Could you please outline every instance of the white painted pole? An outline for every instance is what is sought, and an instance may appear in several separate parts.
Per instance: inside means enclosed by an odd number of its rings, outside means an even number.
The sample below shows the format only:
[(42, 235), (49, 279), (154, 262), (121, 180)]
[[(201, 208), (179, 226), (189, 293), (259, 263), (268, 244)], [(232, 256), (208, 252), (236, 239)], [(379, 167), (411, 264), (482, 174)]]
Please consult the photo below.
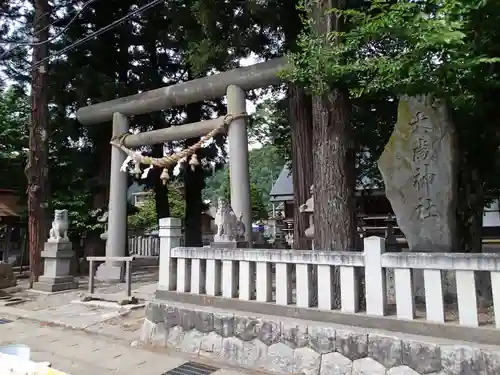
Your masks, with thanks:
[[(247, 127), (245, 118), (240, 118), (235, 120), (229, 125), (228, 132), (229, 161), (230, 181), (231, 205), (235, 213), (238, 217), (242, 214), (244, 223), (246, 230), (245, 237), (251, 247), (252, 221), (252, 211), (250, 190), (248, 143)], [(231, 84), (227, 89), (227, 106), (228, 114), (237, 115), (246, 112), (246, 98), (244, 90), (239, 87)]]

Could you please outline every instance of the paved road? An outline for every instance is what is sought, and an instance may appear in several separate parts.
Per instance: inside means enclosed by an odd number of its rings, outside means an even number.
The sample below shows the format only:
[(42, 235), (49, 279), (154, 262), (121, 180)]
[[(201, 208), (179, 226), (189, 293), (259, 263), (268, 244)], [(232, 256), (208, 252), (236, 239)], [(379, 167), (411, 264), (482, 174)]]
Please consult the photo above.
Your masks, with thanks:
[[(90, 374), (97, 375), (135, 375), (139, 374), (160, 375), (193, 359), (175, 354), (153, 352), (128, 346), (123, 342), (106, 337), (91, 334), (78, 330), (73, 330), (22, 319), (18, 319), (8, 323), (0, 324), (0, 345), (19, 343), (27, 345), (32, 349), (32, 359), (36, 361), (50, 361), (53, 368), (66, 372), (72, 375), (86, 375)], [(222, 369), (211, 373), (215, 375), (242, 375), (246, 373), (228, 369)], [(198, 363), (200, 358), (195, 358)]]

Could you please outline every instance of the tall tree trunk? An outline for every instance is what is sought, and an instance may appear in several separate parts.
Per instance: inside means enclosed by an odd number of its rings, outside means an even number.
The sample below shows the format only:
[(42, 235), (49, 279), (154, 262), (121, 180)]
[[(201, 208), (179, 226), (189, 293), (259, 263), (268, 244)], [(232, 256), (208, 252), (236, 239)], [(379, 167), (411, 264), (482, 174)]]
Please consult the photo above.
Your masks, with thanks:
[(307, 249), (311, 247), (311, 242), (305, 235), (305, 231), (309, 226), (309, 217), (299, 211), (299, 206), (305, 203), (310, 196), (310, 188), (313, 183), (312, 128), (311, 98), (306, 93), (304, 89), (289, 83), (288, 88), (289, 112), (289, 119), (291, 128), (292, 142), (292, 168), (293, 190), (295, 202), (294, 207), (294, 249)]
[(38, 43), (33, 48), (32, 61), (33, 67), (31, 93), (32, 115), (29, 127), (29, 144), (28, 163), (26, 168), (27, 176), (28, 209), (29, 213), (28, 221), (30, 262), (31, 276), (30, 283), (36, 282), (41, 273), (41, 254), (47, 234), (49, 218), (48, 208), (49, 204), (48, 155), (48, 107), (47, 76), (48, 62), (39, 63), (48, 56), (48, 44), (43, 42), (48, 41), (49, 31), (48, 27), (50, 7), (47, 0), (34, 0), (35, 11), (33, 27), (35, 31), (35, 39)]
[[(312, 108), (311, 97), (307, 95), (304, 89), (294, 84), (289, 83), (287, 88), (288, 106), (288, 118), (291, 130), (292, 163), (291, 161), (292, 170), (294, 205), (294, 242), (293, 247), (296, 249), (307, 249), (311, 248), (311, 242), (305, 235), (305, 231), (309, 226), (309, 220), (308, 215), (300, 213), (299, 209), (300, 205), (304, 204), (310, 196), (310, 188), (313, 183), (312, 131)], [(296, 40), (302, 28), (302, 13), (297, 6), (299, 2), (297, 0), (293, 0), (289, 7), (284, 10), (288, 13), (281, 16), (288, 21), (283, 24), (285, 39), (285, 49), (291, 53), (297, 50)]]
[[(93, 157), (94, 161), (94, 166), (97, 170), (97, 191), (93, 193), (92, 202), (92, 208), (101, 210), (108, 211), (108, 202), (109, 192), (110, 174), (111, 152), (109, 143), (112, 133), (111, 123), (103, 127), (98, 137), (93, 137), (94, 145), (97, 155)], [(84, 257), (93, 256), (105, 256), (105, 242), (101, 237), (103, 230), (98, 230), (93, 230), (88, 232), (84, 242)]]
[[(186, 168), (184, 172), (185, 210), (184, 230), (185, 242), (185, 246), (196, 247), (200, 247), (203, 245), (202, 240), (202, 212), (203, 208), (202, 193), (204, 186), (204, 177), (203, 170), (200, 165), (193, 170), (189, 164), (186, 164)], [(195, 103), (187, 106), (187, 123), (197, 122), (201, 120), (202, 116), (201, 112), (202, 108), (202, 103)], [(193, 138), (185, 141), (185, 147), (188, 147), (198, 142), (200, 138)]]
[[(350, 113), (348, 94), (339, 89), (335, 89), (322, 97), (314, 97), (313, 102), (314, 198), (314, 214), (315, 248), (326, 250), (352, 250), (355, 246), (356, 227), (355, 216), (355, 153), (352, 141), (349, 117)], [(340, 279), (339, 270), (335, 268), (333, 283), (336, 304), (340, 303)]]
[[(170, 211), (168, 195), (168, 185), (164, 184), (160, 177), (162, 172), (162, 168), (153, 168), (151, 171), (154, 191), (155, 195), (155, 204), (157, 219), (165, 218), (170, 217)], [(163, 150), (164, 144), (157, 144), (152, 147), (152, 156), (158, 158), (163, 156)]]
[[(157, 218), (158, 222), (162, 218), (170, 217), (170, 211), (168, 195), (168, 185), (163, 183), (160, 177), (162, 172), (161, 168), (153, 168), (151, 177), (153, 182), (153, 186), (155, 195), (155, 205)], [(150, 90), (163, 85), (163, 78), (160, 74), (160, 68), (156, 43), (155, 39), (150, 43), (146, 44), (146, 49), (149, 54), (149, 62), (152, 72), (151, 85)], [(164, 114), (161, 112), (156, 112), (149, 115), (153, 121), (154, 131), (169, 126), (165, 120)], [(152, 157), (163, 157), (164, 144), (152, 145)]]
[[(162, 218), (170, 217), (170, 211), (168, 195), (168, 185), (163, 183), (160, 177), (162, 172), (162, 168), (153, 168), (151, 171), (151, 179), (155, 195), (155, 205), (157, 218), (158, 222)], [(158, 112), (150, 115), (153, 122), (154, 130), (165, 128), (166, 123), (162, 113)], [(152, 146), (152, 156), (158, 158), (163, 157), (164, 145), (163, 143)]]
[[(340, 88), (332, 88), (327, 94), (313, 97), (313, 144), (314, 166), (314, 209), (315, 247), (324, 250), (347, 250), (354, 249), (356, 236), (355, 201), (355, 152), (350, 125), (351, 107), (347, 90)], [(344, 28), (341, 21), (331, 13), (325, 13), (332, 8), (345, 8), (345, 1), (323, 0), (314, 5), (314, 10), (316, 21), (315, 26), (318, 33), (323, 35), (333, 30), (340, 31)], [(340, 278), (339, 269), (335, 268), (332, 282), (335, 308), (340, 305)]]
[(479, 175), (479, 171), (473, 166), (467, 156), (467, 152), (463, 152), (459, 159), (458, 194), (456, 214), (457, 224), (458, 243), (453, 247), (456, 252), (475, 253), (480, 253), (482, 250), (482, 237), (483, 217), (485, 202), (484, 192), (482, 185), (482, 181)]

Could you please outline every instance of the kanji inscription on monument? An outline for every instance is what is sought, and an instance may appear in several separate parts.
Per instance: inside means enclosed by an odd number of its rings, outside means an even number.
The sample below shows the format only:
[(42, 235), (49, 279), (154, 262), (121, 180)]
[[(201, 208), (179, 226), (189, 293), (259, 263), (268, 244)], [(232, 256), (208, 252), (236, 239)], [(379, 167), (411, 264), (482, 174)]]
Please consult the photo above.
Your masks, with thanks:
[(454, 127), (447, 115), (447, 110), (443, 104), (434, 101), (428, 96), (401, 98), (398, 108), (398, 119), (391, 137), (378, 162), (379, 167), (385, 184), (386, 194), (396, 215), (398, 224), (407, 240), (411, 251), (432, 251), (445, 252), (450, 251), (453, 244), (455, 225), (456, 169), (456, 159), (454, 146), (455, 138)]

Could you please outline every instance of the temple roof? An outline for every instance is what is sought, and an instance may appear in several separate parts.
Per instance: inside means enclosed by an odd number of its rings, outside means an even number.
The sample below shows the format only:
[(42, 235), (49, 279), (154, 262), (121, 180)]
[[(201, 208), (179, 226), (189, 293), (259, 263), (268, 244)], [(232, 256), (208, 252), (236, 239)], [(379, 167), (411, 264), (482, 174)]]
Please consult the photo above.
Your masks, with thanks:
[(286, 165), (280, 173), (271, 190), (270, 194), (270, 202), (280, 202), (293, 200), (293, 182), (291, 172)]
[[(271, 190), (270, 194), (270, 202), (279, 202), (292, 201), (294, 200), (293, 191), (293, 180), (291, 172), (287, 165), (285, 166), (280, 173), (279, 177), (275, 182)], [(385, 195), (384, 190), (382, 189), (373, 188), (369, 189), (358, 186), (356, 190), (356, 195), (359, 196), (364, 194), (368, 194), (372, 196), (381, 196)], [(366, 178), (367, 182), (370, 181)]]

